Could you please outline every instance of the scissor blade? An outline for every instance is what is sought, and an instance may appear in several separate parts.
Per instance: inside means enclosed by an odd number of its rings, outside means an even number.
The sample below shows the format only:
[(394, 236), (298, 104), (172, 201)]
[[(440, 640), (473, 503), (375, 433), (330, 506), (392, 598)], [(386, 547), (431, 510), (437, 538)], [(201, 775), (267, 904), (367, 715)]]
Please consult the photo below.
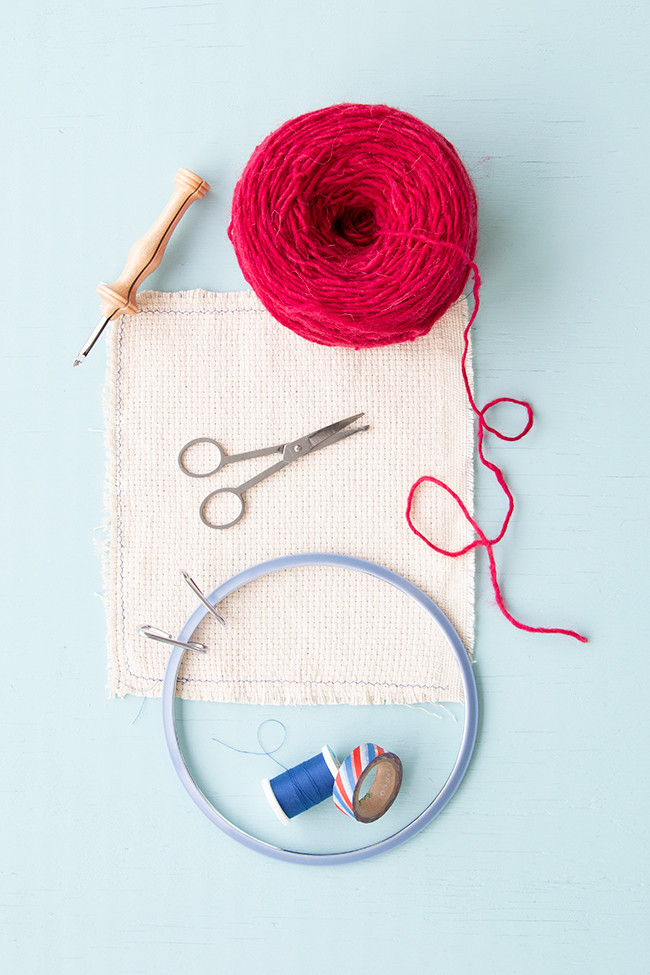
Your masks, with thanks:
[(362, 412), (356, 415), (336, 422), (318, 430), (307, 436), (312, 450), (317, 448), (320, 445), (324, 445), (324, 441), (329, 441), (332, 435), (342, 430), (350, 424), (364, 415)]
[(369, 425), (365, 425), (360, 427), (349, 430), (344, 430), (334, 434), (323, 441), (322, 441), (312, 448), (312, 451), (321, 449), (357, 433), (366, 431), (369, 429)]

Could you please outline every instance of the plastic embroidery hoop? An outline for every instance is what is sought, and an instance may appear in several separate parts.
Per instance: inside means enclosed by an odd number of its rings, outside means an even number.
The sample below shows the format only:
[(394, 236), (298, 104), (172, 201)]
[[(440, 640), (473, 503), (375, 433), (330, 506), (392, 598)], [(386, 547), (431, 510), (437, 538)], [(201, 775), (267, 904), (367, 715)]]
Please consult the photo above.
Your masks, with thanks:
[[(310, 566), (331, 566), (361, 572), (375, 577), (393, 586), (411, 598), (432, 618), (447, 641), (459, 666), (465, 694), (465, 720), (460, 748), (452, 771), (441, 789), (430, 804), (410, 823), (385, 839), (363, 847), (335, 853), (312, 853), (278, 847), (258, 839), (242, 830), (220, 813), (205, 796), (194, 779), (182, 753), (175, 722), (175, 695), (178, 673), (185, 651), (183, 647), (174, 647), (169, 658), (163, 683), (162, 704), (164, 733), (173, 765), (188, 794), (207, 818), (229, 836), (248, 848), (275, 859), (296, 863), (327, 865), (360, 861), (371, 858), (401, 845), (425, 828), (444, 808), (456, 792), (469, 766), (476, 738), (479, 712), (477, 687), (469, 657), (454, 627), (432, 599), (403, 577), (372, 562), (344, 555), (321, 553), (304, 553), (277, 558), (257, 564), (235, 575), (215, 589), (207, 598), (214, 605), (248, 583), (263, 576), (286, 569)], [(208, 611), (201, 604), (189, 618), (179, 634), (179, 641), (187, 642)]]

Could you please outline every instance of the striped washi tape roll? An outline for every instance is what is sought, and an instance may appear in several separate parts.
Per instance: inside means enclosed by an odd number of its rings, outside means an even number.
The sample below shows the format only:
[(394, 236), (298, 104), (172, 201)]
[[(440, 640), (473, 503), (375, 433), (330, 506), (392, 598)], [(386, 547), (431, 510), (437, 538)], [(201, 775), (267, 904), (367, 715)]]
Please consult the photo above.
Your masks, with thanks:
[[(360, 822), (371, 823), (383, 816), (395, 800), (402, 783), (402, 765), (398, 756), (375, 744), (367, 743), (356, 747), (340, 767), (334, 783), (333, 797), (335, 805), (344, 813)], [(367, 790), (363, 788), (366, 779), (374, 773)]]

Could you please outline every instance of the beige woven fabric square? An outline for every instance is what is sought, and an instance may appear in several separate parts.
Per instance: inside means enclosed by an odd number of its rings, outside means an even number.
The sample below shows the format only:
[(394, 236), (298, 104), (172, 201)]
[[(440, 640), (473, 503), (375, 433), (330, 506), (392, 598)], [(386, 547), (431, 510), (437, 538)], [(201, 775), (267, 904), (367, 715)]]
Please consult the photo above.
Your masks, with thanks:
[[(251, 292), (220, 294), (197, 291), (172, 294), (150, 292), (139, 295), (140, 314), (119, 319), (111, 329), (106, 397), (110, 526), (105, 568), (111, 694), (160, 695), (169, 648), (142, 638), (135, 629), (146, 622), (176, 635), (198, 602), (178, 575), (185, 568), (206, 593), (237, 572), (266, 559), (301, 552), (335, 552), (372, 560), (402, 575), (428, 593), (451, 619), (469, 651), (473, 643), (473, 553), (454, 560), (437, 555), (410, 531), (404, 518), (409, 487), (423, 473), (445, 479), (472, 509), (472, 420), (461, 378), (462, 331), (468, 314), (464, 301), (453, 307), (427, 336), (415, 342), (359, 351), (311, 344), (275, 322)], [(205, 619), (194, 636), (212, 649), (206, 656), (186, 654), (178, 693), (190, 699), (276, 704), (461, 702), (462, 686), (455, 660), (431, 619), (407, 597), (375, 578), (340, 568), (314, 567), (286, 570), (248, 584), (219, 604), (229, 626)], [(217, 487), (236, 486), (277, 459), (265, 457), (228, 466), (210, 478), (189, 478), (177, 466), (178, 449), (193, 438), (213, 437), (231, 454), (289, 441), (362, 410), (369, 429), (300, 459), (248, 491), (244, 519), (226, 531), (206, 528), (199, 519), (200, 501)], [(414, 507), (414, 520), (428, 536), (449, 547), (460, 547), (471, 538), (469, 527), (443, 492), (424, 484)], [(216, 465), (213, 457), (188, 457), (188, 463)]]

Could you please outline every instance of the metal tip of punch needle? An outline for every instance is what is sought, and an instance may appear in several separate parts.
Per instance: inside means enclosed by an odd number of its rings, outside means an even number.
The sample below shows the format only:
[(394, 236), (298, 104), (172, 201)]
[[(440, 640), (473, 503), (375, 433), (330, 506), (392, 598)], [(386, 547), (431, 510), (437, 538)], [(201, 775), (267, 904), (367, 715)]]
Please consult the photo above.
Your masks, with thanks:
[(227, 622), (219, 612), (214, 605), (209, 602), (198, 586), (185, 570), (180, 570), (180, 574), (189, 587), (208, 611), (221, 625), (226, 626)]
[(113, 318), (113, 313), (111, 315), (104, 317), (100, 320), (92, 333), (84, 345), (73, 363), (74, 368), (83, 362), (103, 331), (108, 322)]

